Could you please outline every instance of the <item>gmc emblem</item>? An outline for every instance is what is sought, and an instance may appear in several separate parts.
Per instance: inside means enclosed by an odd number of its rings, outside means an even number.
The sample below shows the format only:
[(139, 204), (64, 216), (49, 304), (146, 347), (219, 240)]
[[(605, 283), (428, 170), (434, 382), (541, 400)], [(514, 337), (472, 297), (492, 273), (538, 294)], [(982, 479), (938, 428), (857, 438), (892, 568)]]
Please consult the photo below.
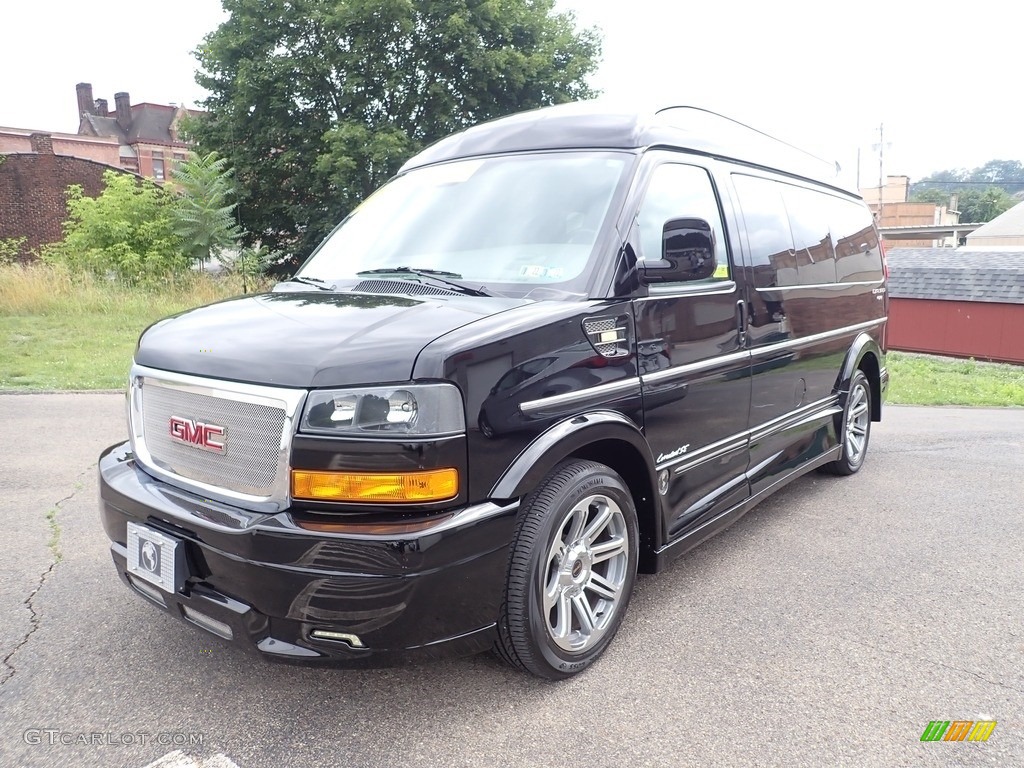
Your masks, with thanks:
[(170, 438), (174, 441), (183, 443), (212, 452), (224, 454), (226, 450), (226, 428), (220, 426), (198, 422), (194, 420), (172, 416), (169, 421)]

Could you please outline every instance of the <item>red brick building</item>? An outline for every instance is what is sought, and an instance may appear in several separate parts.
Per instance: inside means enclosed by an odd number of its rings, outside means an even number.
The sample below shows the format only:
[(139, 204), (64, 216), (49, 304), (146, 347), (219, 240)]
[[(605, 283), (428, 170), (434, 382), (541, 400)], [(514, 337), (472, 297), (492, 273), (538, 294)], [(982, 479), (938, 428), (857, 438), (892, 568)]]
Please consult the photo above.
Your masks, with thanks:
[(66, 190), (69, 185), (79, 184), (87, 196), (98, 196), (103, 189), (102, 174), (110, 169), (141, 175), (159, 182), (166, 180), (175, 162), (187, 159), (189, 147), (179, 133), (180, 121), (187, 115), (202, 114), (176, 106), (145, 103), (131, 105), (128, 93), (115, 94), (115, 110), (110, 110), (106, 99), (94, 99), (91, 84), (81, 83), (76, 86), (79, 127), (78, 134), (55, 133), (15, 128), (0, 128), (0, 240), (27, 238), (19, 253), (19, 259), (28, 260), (43, 244), (59, 241), (63, 236), (62, 224), (67, 217)]
[(13, 152), (9, 150), (16, 141), (0, 131), (0, 151), (0, 240), (27, 238), (17, 255), (20, 260), (28, 260), (42, 245), (61, 240), (63, 236), (62, 225), (68, 215), (66, 197), (67, 187), (73, 184), (81, 185), (85, 194), (94, 197), (99, 195), (104, 188), (103, 173), (110, 170), (122, 171), (118, 168), (97, 160), (56, 153), (56, 146), (67, 137), (38, 132), (25, 137), (27, 148), (18, 143)]
[(203, 113), (174, 105), (163, 105), (148, 103), (131, 104), (129, 94), (123, 91), (114, 95), (115, 108), (110, 111), (107, 99), (94, 99), (91, 83), (79, 83), (76, 87), (79, 119), (79, 135), (116, 141), (118, 146), (118, 166), (162, 183), (168, 178), (174, 162), (186, 160), (191, 147), (180, 135), (181, 120), (187, 115), (198, 115)]

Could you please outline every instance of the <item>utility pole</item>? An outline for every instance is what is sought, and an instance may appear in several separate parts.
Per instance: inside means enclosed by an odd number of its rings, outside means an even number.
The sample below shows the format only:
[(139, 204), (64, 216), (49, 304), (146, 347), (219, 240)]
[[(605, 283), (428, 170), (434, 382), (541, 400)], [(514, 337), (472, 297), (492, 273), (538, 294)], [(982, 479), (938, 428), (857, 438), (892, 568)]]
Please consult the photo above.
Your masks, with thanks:
[(883, 166), (884, 150), (885, 146), (884, 141), (884, 124), (880, 122), (879, 131), (880, 135), (879, 148), (879, 224), (881, 225), (884, 203), (884, 183)]
[(884, 123), (880, 123), (879, 128), (879, 143), (871, 147), (879, 152), (879, 176), (878, 189), (879, 193), (878, 208), (878, 220), (880, 226), (884, 205), (883, 199), (885, 186), (884, 169), (884, 153), (886, 146), (884, 139)]

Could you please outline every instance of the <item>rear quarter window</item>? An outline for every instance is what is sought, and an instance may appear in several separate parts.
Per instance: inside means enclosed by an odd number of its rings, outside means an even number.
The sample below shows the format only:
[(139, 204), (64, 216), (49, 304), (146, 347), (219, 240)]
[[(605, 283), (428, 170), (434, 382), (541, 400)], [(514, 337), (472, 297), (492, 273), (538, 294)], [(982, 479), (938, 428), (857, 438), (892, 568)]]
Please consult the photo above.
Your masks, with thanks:
[(830, 227), (836, 255), (836, 265), (837, 281), (844, 282), (880, 281), (882, 277), (882, 267), (880, 243), (871, 214), (863, 204), (829, 196), (829, 211)]

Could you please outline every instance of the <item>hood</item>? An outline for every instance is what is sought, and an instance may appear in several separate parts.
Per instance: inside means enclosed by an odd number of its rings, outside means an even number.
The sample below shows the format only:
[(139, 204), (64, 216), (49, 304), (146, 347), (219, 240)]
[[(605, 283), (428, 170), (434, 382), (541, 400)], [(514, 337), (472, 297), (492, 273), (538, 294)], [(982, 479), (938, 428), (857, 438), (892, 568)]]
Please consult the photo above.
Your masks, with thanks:
[(138, 364), (164, 370), (227, 380), (291, 387), (324, 387), (410, 380), (416, 358), (424, 346), (440, 336), (485, 317), (522, 305), (524, 300), (492, 297), (414, 297), (317, 292), (272, 293), (233, 299), (189, 311), (153, 324), (141, 335), (134, 359)]

